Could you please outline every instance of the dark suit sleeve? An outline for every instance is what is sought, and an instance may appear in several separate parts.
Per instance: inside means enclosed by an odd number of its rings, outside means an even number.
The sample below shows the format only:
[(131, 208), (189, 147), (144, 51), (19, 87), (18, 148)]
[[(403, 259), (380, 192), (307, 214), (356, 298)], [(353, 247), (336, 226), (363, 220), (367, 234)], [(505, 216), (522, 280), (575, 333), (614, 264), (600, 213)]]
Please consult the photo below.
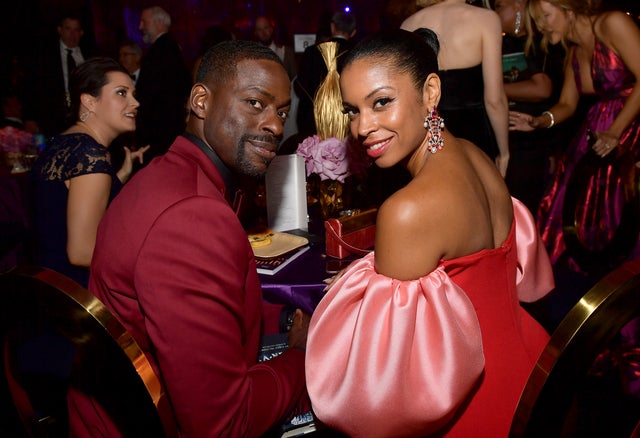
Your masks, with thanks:
[(295, 54), (293, 48), (289, 46), (285, 46), (284, 49), (285, 50), (284, 54), (284, 58), (283, 62), (284, 64), (290, 79), (293, 79), (297, 74), (297, 69), (296, 65)]
[(193, 197), (170, 208), (157, 219), (138, 257), (135, 282), (149, 337), (182, 433), (186, 436), (233, 436), (253, 437), (262, 435), (269, 427), (284, 419), (306, 395), (304, 376), (304, 352), (291, 349), (272, 361), (256, 364), (262, 303), (260, 289), (254, 261), (245, 233), (230, 209), (209, 198)]
[(186, 101), (191, 84), (190, 75), (184, 63), (182, 52), (178, 44), (167, 36), (163, 34), (149, 50), (142, 63), (140, 77), (136, 85), (136, 96), (140, 102), (137, 123), (137, 132), (140, 145), (152, 144), (152, 155), (164, 153), (176, 137), (183, 132), (186, 119)]
[(38, 123), (41, 131), (47, 137), (59, 133), (68, 127), (70, 123), (62, 67), (62, 63), (60, 55), (59, 40), (48, 42), (40, 46), (36, 46), (32, 55), (27, 61), (26, 68), (26, 83), (30, 85), (24, 89), (24, 120), (33, 120)]
[[(312, 100), (316, 90), (319, 85), (326, 70), (322, 57), (316, 45), (313, 45), (306, 48), (302, 58), (296, 81), (296, 93), (301, 100), (303, 99)], [(319, 63), (320, 60), (322, 64)]]
[(294, 90), (299, 99), (297, 118), (297, 123), (299, 132), (306, 135), (310, 135), (316, 132), (315, 122), (313, 112), (313, 102), (316, 91), (327, 72), (326, 66), (321, 54), (316, 45), (312, 45), (305, 49), (296, 80), (294, 83)]

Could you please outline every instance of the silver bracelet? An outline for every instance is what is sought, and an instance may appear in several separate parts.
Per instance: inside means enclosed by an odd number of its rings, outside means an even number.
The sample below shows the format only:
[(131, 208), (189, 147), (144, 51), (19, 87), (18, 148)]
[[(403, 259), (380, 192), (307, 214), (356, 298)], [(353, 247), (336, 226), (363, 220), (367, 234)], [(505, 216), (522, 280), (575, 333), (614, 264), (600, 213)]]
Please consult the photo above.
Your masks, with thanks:
[(550, 119), (550, 124), (546, 127), (549, 128), (553, 127), (555, 123), (555, 119), (553, 113), (552, 113), (549, 111), (545, 111), (541, 114), (544, 115), (548, 115)]

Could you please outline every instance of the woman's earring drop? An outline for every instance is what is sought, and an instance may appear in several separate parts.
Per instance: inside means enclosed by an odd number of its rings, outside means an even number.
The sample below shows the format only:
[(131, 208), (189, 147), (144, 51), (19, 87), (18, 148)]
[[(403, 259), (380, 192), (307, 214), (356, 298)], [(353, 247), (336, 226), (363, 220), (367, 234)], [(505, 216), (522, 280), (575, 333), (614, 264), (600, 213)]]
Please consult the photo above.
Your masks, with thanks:
[(429, 112), (424, 121), (423, 127), (428, 130), (428, 149), (431, 153), (435, 153), (438, 151), (443, 149), (444, 143), (442, 132), (445, 127), (444, 121), (442, 117), (440, 117), (435, 106), (434, 106)]

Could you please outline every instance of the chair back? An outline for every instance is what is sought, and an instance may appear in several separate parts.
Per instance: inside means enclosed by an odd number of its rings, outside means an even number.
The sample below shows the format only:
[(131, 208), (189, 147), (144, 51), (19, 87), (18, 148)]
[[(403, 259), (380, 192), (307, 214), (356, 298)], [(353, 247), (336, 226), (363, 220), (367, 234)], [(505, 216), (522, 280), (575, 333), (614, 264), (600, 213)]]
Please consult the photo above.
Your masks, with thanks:
[(619, 437), (640, 436), (640, 260), (634, 260), (618, 268), (603, 278), (580, 299), (558, 326), (534, 367), (522, 394), (511, 426), (510, 437), (535, 437), (614, 436)]
[[(162, 385), (139, 347), (123, 326), (95, 296), (67, 277), (50, 270), (34, 267), (23, 267), (0, 275), (0, 341), (3, 373), (0, 379), (1, 408), (0, 436), (28, 436), (35, 437), (70, 436), (80, 421), (90, 435), (98, 434), (94, 421), (104, 424), (108, 433), (121, 436), (175, 436), (175, 429)], [(85, 414), (87, 406), (96, 418)]]

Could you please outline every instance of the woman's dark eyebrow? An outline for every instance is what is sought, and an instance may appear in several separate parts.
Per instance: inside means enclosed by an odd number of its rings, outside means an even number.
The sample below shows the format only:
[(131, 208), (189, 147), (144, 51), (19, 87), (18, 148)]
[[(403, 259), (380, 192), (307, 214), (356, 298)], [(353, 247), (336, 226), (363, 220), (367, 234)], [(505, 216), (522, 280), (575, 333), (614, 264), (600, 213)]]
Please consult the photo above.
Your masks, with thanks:
[(373, 90), (366, 96), (365, 95), (365, 100), (366, 100), (370, 99), (373, 95), (382, 90), (391, 89), (394, 87), (386, 86), (381, 86)]

